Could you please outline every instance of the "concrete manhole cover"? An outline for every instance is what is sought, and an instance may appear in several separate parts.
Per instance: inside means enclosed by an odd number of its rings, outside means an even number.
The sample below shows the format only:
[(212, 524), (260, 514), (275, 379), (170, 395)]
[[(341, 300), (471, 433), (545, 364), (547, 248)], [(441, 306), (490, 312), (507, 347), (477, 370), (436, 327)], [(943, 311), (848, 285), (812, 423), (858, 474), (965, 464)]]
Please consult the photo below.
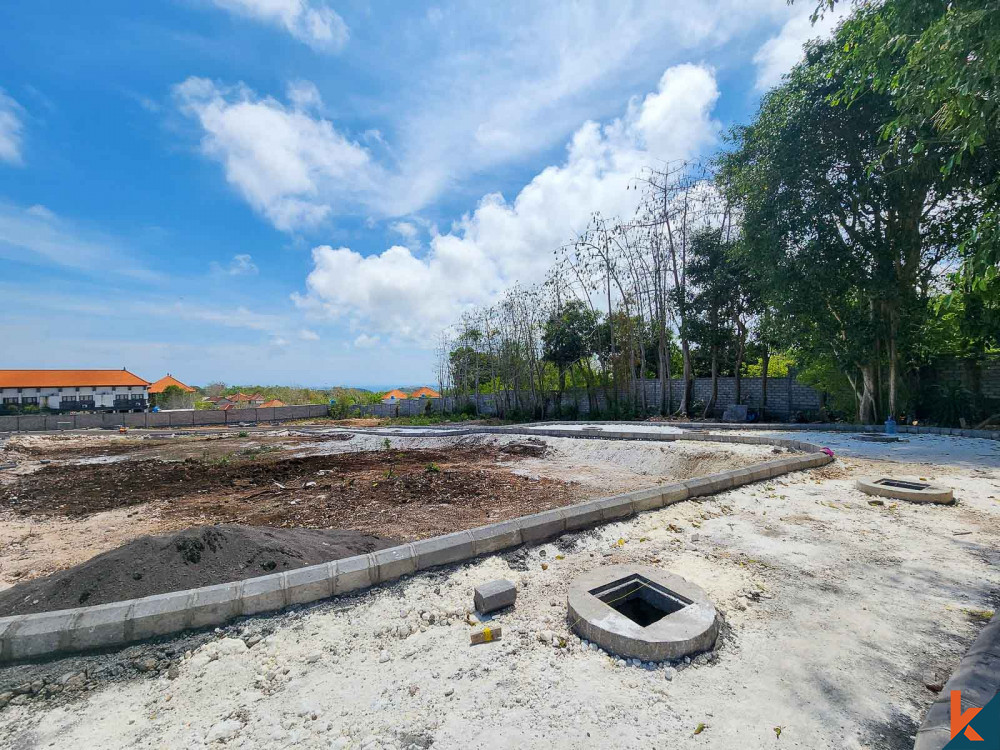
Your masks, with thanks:
[(946, 504), (954, 502), (953, 490), (932, 485), (922, 481), (887, 477), (862, 479), (857, 481), (856, 485), (858, 489), (866, 494), (915, 502)]
[(643, 566), (620, 565), (602, 567), (575, 580), (569, 589), (568, 606), (571, 627), (580, 637), (593, 642), (610, 652), (623, 657), (652, 661), (672, 660), (712, 648), (718, 635), (718, 619), (715, 607), (701, 588), (669, 572)]

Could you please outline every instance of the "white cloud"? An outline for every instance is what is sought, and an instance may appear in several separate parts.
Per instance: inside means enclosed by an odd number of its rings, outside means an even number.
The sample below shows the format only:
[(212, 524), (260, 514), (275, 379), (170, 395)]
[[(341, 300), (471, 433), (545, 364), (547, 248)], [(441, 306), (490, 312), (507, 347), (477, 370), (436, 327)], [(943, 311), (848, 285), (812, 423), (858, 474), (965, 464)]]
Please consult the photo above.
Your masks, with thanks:
[(25, 110), (0, 87), (0, 160), (16, 165), (23, 164), (22, 146), (23, 126), (22, 117)]
[(227, 10), (264, 22), (281, 26), (296, 39), (321, 52), (336, 52), (342, 49), (349, 37), (349, 31), (345, 22), (325, 0), (214, 0), (216, 5)]
[(432, 235), (427, 256), (417, 257), (410, 249), (396, 244), (380, 254), (364, 256), (346, 247), (319, 246), (313, 249), (314, 268), (306, 279), (307, 294), (293, 296), (298, 305), (312, 314), (346, 319), (368, 331), (398, 335), (428, 342), (467, 307), (492, 301), (501, 290), (516, 280), (529, 283), (539, 280), (552, 262), (552, 252), (584, 227), (595, 209), (609, 215), (631, 213), (635, 194), (625, 188), (646, 164), (691, 156), (714, 140), (719, 127), (710, 114), (719, 93), (712, 71), (697, 65), (679, 65), (663, 73), (656, 91), (641, 100), (633, 99), (624, 116), (605, 125), (590, 121), (579, 127), (568, 145), (565, 163), (545, 168), (509, 203), (499, 194), (485, 195), (474, 212), (461, 218), (449, 233)]
[(320, 340), (319, 334), (312, 330), (303, 328), (299, 332), (298, 336), (300, 340), (307, 341), (315, 341)]
[[(193, 77), (174, 87), (174, 94), (183, 112), (197, 119), (204, 131), (201, 146), (204, 153), (222, 164), (228, 181), (241, 192), (248, 202), (281, 230), (292, 230), (319, 224), (330, 214), (332, 204), (350, 208), (374, 189), (378, 172), (365, 149), (336, 131), (328, 120), (313, 117), (300, 107), (304, 99), (297, 94), (299, 104), (284, 105), (271, 97), (260, 98), (244, 86), (221, 87), (206, 79)], [(300, 83), (295, 91), (304, 92)]]
[(237, 276), (244, 275), (256, 275), (259, 271), (258, 267), (253, 263), (251, 254), (235, 254), (228, 266), (224, 267), (213, 261), (210, 266), (214, 274), (215, 273)]
[(313, 82), (306, 80), (297, 80), (288, 84), (287, 91), (287, 96), (289, 100), (296, 109), (303, 111), (311, 109), (320, 109), (323, 105), (322, 98), (318, 89)]
[(160, 277), (137, 261), (135, 252), (124, 246), (117, 240), (93, 231), (77, 222), (61, 218), (45, 206), (35, 205), (25, 208), (0, 202), (0, 257), (20, 262), (61, 267), (96, 276), (111, 274), (146, 281), (156, 280)]
[(815, 7), (811, 2), (795, 6), (796, 14), (785, 23), (778, 34), (768, 39), (759, 49), (752, 60), (757, 68), (756, 86), (758, 90), (766, 90), (780, 83), (783, 75), (790, 71), (793, 66), (803, 58), (803, 44), (812, 39), (828, 37), (840, 21), (851, 12), (851, 3), (842, 2), (837, 5), (833, 11), (828, 11), (813, 25), (810, 16)]
[(376, 347), (380, 342), (379, 336), (370, 336), (366, 334), (360, 334), (354, 341), (354, 347), (366, 349)]

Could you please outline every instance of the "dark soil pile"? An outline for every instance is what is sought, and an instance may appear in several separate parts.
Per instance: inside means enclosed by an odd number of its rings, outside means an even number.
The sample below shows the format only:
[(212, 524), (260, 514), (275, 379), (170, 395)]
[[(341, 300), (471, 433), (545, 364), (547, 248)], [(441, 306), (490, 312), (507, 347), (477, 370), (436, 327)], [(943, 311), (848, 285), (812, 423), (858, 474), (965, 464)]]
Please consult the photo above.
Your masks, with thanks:
[(0, 593), (0, 616), (40, 612), (87, 606), (229, 582), (362, 554), (396, 545), (395, 541), (348, 530), (284, 529), (235, 525), (197, 527), (169, 534), (141, 537), (124, 546), (97, 556), (78, 566), (41, 578), (18, 584)]

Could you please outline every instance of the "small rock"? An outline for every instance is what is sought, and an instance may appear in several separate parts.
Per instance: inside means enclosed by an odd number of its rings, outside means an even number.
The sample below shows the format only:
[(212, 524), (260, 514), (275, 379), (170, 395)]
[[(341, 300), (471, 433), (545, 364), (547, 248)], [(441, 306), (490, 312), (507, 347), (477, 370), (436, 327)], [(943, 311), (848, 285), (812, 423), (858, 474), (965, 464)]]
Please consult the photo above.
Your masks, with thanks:
[(174, 680), (178, 678), (180, 674), (179, 669), (177, 665), (171, 665), (167, 671), (167, 678), (170, 680)]
[(387, 650), (383, 650), (380, 654), (379, 659), (379, 663), (386, 663), (390, 661), (390, 656)]
[(261, 642), (262, 638), (260, 634), (253, 634), (247, 638), (245, 642), (248, 648), (251, 648)]
[(553, 634), (551, 630), (543, 630), (539, 632), (537, 638), (539, 642), (546, 643), (551, 643), (553, 638)]
[(444, 693), (445, 697), (449, 697), (454, 694), (455, 691), (453, 687), (449, 687)]
[(313, 664), (319, 661), (322, 655), (318, 651), (310, 654), (304, 659), (307, 664)]
[(318, 484), (314, 481), (309, 481), (304, 484), (304, 488), (309, 488), (314, 487)]
[(664, 671), (664, 676), (667, 681), (672, 681), (677, 674), (677, 670), (672, 667), (667, 667)]
[(217, 723), (211, 727), (205, 738), (206, 743), (222, 741), (228, 741), (235, 737), (242, 727), (242, 723), (234, 719), (227, 719)]
[(82, 684), (86, 679), (85, 673), (77, 671), (65, 673), (57, 679), (57, 683), (65, 687)]

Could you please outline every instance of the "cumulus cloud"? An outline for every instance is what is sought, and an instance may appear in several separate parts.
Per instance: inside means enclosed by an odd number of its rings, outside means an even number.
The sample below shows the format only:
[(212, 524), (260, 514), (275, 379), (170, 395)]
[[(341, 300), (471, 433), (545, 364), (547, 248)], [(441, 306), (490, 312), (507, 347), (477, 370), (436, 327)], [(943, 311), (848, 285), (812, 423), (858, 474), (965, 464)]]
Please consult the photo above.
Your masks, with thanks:
[(784, 24), (778, 34), (769, 38), (759, 49), (752, 60), (757, 67), (756, 86), (758, 90), (765, 90), (779, 84), (783, 75), (790, 71), (793, 66), (803, 58), (803, 44), (812, 39), (828, 37), (844, 17), (850, 13), (851, 3), (839, 3), (833, 11), (829, 11), (813, 25), (810, 17), (814, 6), (809, 3), (804, 3), (797, 13)]
[(298, 336), (300, 340), (307, 341), (315, 341), (320, 340), (319, 334), (312, 330), (303, 328), (299, 332)]
[(325, 0), (214, 0), (216, 5), (232, 12), (281, 27), (298, 40), (321, 52), (336, 52), (342, 49), (349, 37), (349, 31), (345, 22)]
[(21, 165), (23, 161), (22, 150), (23, 124), (22, 119), (24, 111), (20, 104), (9, 96), (0, 87), (0, 160), (16, 165)]
[(473, 212), (464, 216), (448, 233), (432, 235), (426, 255), (420, 256), (397, 244), (378, 254), (365, 256), (347, 247), (320, 246), (313, 249), (313, 268), (306, 280), (306, 294), (293, 296), (298, 305), (313, 314), (346, 319), (370, 332), (394, 334), (429, 343), (437, 332), (449, 324), (467, 307), (492, 301), (501, 290), (516, 280), (529, 283), (541, 279), (551, 262), (553, 251), (584, 228), (592, 211), (628, 215), (634, 207), (634, 194), (625, 189), (643, 167), (655, 161), (690, 157), (715, 139), (719, 126), (710, 115), (719, 93), (713, 73), (703, 66), (681, 65), (666, 69), (655, 92), (631, 102), (623, 116), (604, 125), (589, 121), (580, 126), (569, 142), (565, 162), (545, 168), (510, 203), (497, 193), (485, 196)]
[(364, 148), (338, 132), (328, 120), (313, 117), (303, 107), (312, 105), (319, 93), (299, 82), (293, 90), (291, 103), (286, 105), (270, 97), (260, 98), (243, 85), (224, 87), (204, 78), (192, 77), (174, 87), (174, 95), (184, 113), (196, 119), (204, 131), (201, 146), (203, 152), (223, 165), (227, 179), (255, 209), (268, 218), (277, 228), (288, 231), (319, 224), (331, 213), (331, 203), (352, 206), (374, 189), (379, 171)]
[(236, 254), (228, 265), (224, 267), (216, 262), (212, 262), (211, 266), (213, 273), (220, 273), (234, 276), (247, 275), (256, 275), (259, 271), (258, 267), (253, 263), (251, 254)]

